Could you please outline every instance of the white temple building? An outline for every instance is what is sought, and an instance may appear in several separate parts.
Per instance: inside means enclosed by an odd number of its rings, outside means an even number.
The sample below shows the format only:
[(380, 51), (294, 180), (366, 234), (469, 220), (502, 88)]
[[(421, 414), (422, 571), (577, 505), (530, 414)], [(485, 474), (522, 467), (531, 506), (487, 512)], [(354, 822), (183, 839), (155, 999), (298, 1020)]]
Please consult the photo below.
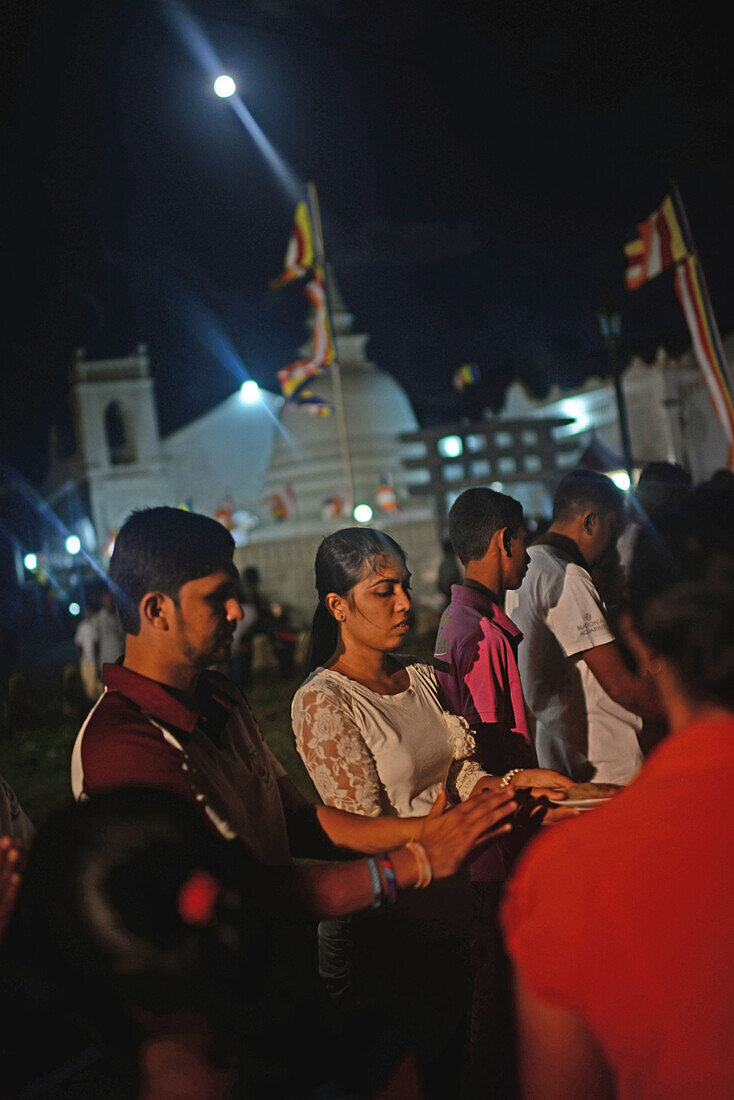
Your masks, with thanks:
[[(716, 417), (703, 375), (690, 348), (677, 359), (672, 358), (661, 347), (650, 365), (635, 355), (621, 376), (627, 410), (632, 456), (636, 467), (652, 461), (678, 462), (690, 471), (695, 484), (707, 479), (716, 470), (727, 466), (728, 444), (723, 430)], [(595, 436), (620, 457), (623, 452), (613, 380), (591, 377), (577, 390), (562, 391), (555, 385), (545, 398), (537, 398), (518, 380), (507, 387), (500, 417), (569, 417), (573, 423), (555, 430), (556, 439), (578, 439), (579, 457)], [(730, 365), (734, 360), (734, 334), (724, 340), (724, 348)]]
[[(390, 531), (410, 554), (419, 593), (422, 587), (430, 603), (440, 554), (431, 503), (414, 504), (407, 488), (422, 479), (422, 470), (405, 471), (400, 458), (415, 453), (415, 447), (398, 441), (399, 434), (418, 427), (410, 401), (398, 381), (365, 358), (368, 335), (352, 332), (353, 320), (337, 292), (333, 314), (334, 341), (338, 358), (344, 432), (336, 415), (316, 416), (262, 389), (255, 398), (245, 388), (190, 423), (164, 437), (160, 435), (147, 347), (142, 344), (128, 357), (88, 361), (83, 350), (76, 351), (71, 372), (76, 452), (70, 459), (52, 459), (45, 497), (67, 526), (78, 533), (85, 551), (105, 564), (117, 530), (133, 509), (161, 504), (185, 507), (216, 517), (232, 529), (237, 544), (236, 561), (241, 568), (252, 564), (259, 569), (265, 591), (291, 607), (299, 619), (309, 618), (314, 605), (313, 564), (317, 545), (325, 533), (355, 523), (348, 497), (372, 510), (370, 524)], [(313, 388), (327, 403), (336, 401), (332, 373), (315, 378)], [(64, 555), (62, 547), (47, 550), (47, 562)]]

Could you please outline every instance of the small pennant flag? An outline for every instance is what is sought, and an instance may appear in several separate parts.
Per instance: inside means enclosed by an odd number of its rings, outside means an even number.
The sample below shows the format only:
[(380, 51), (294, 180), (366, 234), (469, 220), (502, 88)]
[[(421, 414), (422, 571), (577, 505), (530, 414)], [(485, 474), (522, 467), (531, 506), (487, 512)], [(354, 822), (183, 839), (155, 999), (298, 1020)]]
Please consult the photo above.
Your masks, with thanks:
[(459, 367), (454, 373), (452, 377), (452, 384), (454, 389), (461, 392), (469, 386), (476, 384), (480, 379), (480, 373), (478, 368), (475, 364), (467, 363)]
[(297, 204), (291, 236), (287, 247), (283, 270), (280, 275), (270, 282), (270, 286), (273, 290), (281, 288), (290, 282), (307, 274), (314, 265), (315, 258), (312, 227), (306, 203), (302, 201)]
[(376, 491), (376, 504), (383, 512), (393, 512), (398, 510), (397, 498), (393, 486), (389, 477), (382, 477), (380, 482)]
[(338, 494), (334, 494), (324, 500), (322, 507), (322, 514), (324, 519), (335, 519), (348, 514), (351, 510), (351, 504), (346, 496)]
[(296, 516), (297, 512), (295, 492), (291, 483), (287, 483), (278, 490), (273, 491), (264, 498), (264, 502), (270, 513), (271, 519), (281, 522)]
[(293, 398), (293, 403), (304, 409), (313, 415), (322, 417), (331, 415), (333, 411), (333, 405), (314, 394), (308, 390), (302, 390)]

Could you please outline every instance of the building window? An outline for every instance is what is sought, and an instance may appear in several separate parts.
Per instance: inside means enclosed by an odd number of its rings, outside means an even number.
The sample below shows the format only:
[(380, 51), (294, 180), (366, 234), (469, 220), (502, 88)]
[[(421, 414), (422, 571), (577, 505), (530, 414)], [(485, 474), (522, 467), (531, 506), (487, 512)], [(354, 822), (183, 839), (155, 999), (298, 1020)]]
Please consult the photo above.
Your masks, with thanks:
[(483, 478), (489, 476), (491, 470), (490, 463), (485, 459), (479, 459), (470, 463), (470, 476), (473, 478)]
[(132, 446), (127, 434), (124, 416), (117, 401), (112, 401), (106, 408), (104, 416), (104, 428), (110, 464), (114, 465), (131, 463), (135, 460)]
[(540, 470), (542, 467), (542, 463), (540, 457), (535, 454), (526, 454), (523, 459), (523, 466), (524, 470), (531, 472)]
[(514, 457), (509, 456), (499, 457), (497, 464), (497, 469), (499, 473), (506, 474), (516, 472), (517, 466)]
[(513, 438), (512, 433), (505, 431), (497, 431), (494, 435), (495, 446), (499, 448), (505, 448), (513, 446)]
[(536, 431), (531, 429), (524, 429), (521, 434), (521, 440), (524, 446), (532, 446), (538, 443), (538, 435)]
[(460, 463), (455, 463), (442, 466), (442, 474), (443, 480), (449, 482), (462, 480), (464, 474), (463, 465)]
[(476, 453), (485, 449), (487, 441), (485, 435), (481, 434), (468, 434), (465, 438), (465, 445), (467, 450), (471, 453)]
[(461, 437), (454, 435), (439, 438), (437, 445), (438, 454), (442, 457), (447, 458), (455, 458), (460, 456), (463, 452), (463, 445)]

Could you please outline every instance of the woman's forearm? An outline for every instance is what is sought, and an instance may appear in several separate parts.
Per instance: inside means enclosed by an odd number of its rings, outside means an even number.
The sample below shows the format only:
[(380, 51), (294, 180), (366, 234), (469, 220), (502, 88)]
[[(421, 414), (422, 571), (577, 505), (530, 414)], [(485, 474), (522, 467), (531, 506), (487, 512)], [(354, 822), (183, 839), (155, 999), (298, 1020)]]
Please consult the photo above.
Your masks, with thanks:
[(405, 818), (385, 816), (367, 817), (328, 806), (318, 805), (315, 810), (320, 825), (333, 844), (347, 850), (363, 853), (376, 853), (401, 847), (410, 839), (417, 839), (421, 833), (422, 818)]

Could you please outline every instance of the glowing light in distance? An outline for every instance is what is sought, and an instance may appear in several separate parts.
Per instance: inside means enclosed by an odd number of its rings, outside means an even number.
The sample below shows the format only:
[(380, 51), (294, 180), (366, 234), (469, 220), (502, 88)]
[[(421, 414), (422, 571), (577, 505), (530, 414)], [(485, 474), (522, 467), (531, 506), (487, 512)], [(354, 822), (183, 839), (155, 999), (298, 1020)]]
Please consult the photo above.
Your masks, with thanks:
[(32, 571), (36, 569), (38, 563), (36, 554), (32, 553), (27, 553), (24, 557), (24, 565), (27, 570)]
[(371, 507), (366, 504), (359, 504), (354, 509), (353, 516), (356, 521), (360, 523), (367, 523), (372, 519), (373, 513)]
[(66, 550), (71, 555), (77, 555), (81, 549), (81, 543), (79, 538), (75, 535), (70, 535), (66, 540)]
[(437, 446), (438, 452), (442, 457), (453, 458), (460, 456), (463, 452), (463, 445), (461, 437), (453, 435), (444, 437), (439, 440)]
[(240, 386), (240, 398), (243, 403), (249, 405), (257, 403), (260, 399), (260, 389), (258, 383), (253, 379), (249, 379)]
[(68, 604), (68, 610), (72, 616), (78, 616), (81, 610), (80, 605), (75, 601)]
[(631, 481), (628, 473), (623, 470), (618, 470), (609, 472), (609, 476), (618, 488), (625, 492), (630, 489)]
[(232, 77), (223, 73), (215, 79), (213, 86), (214, 92), (221, 98), (227, 98), (233, 95), (236, 90), (236, 84)]

